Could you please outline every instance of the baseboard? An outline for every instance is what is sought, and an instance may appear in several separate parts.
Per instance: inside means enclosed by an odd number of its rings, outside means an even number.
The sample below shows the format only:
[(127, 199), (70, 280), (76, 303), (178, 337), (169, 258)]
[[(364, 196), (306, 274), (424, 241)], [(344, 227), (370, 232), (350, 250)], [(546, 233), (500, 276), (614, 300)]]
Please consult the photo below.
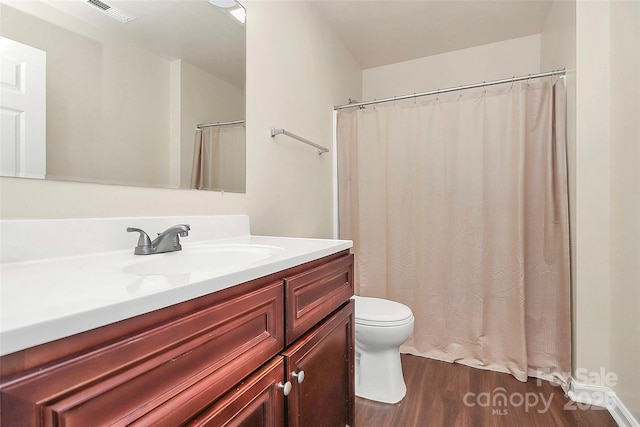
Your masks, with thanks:
[(572, 377), (569, 390), (567, 394), (572, 401), (581, 404), (585, 404), (598, 406), (606, 408), (620, 427), (640, 427), (640, 424), (617, 396), (609, 387), (599, 386), (577, 382)]

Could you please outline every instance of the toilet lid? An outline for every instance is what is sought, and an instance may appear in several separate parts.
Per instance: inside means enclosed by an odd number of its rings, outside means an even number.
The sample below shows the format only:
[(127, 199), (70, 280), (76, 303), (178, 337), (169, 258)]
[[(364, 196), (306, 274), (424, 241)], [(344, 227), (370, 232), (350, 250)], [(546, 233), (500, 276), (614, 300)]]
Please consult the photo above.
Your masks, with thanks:
[(408, 323), (413, 320), (413, 315), (411, 309), (405, 305), (397, 302), (378, 298), (354, 296), (355, 304), (355, 322), (361, 324), (376, 326), (394, 326)]

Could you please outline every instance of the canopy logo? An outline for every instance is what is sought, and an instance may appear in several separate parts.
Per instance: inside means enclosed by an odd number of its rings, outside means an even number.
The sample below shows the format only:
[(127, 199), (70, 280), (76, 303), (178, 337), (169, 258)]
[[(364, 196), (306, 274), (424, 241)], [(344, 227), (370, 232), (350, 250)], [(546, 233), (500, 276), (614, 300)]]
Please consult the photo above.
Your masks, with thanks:
[(508, 415), (508, 407), (524, 407), (525, 413), (535, 409), (538, 413), (545, 413), (549, 410), (554, 394), (554, 393), (545, 398), (543, 393), (528, 392), (524, 393), (515, 392), (507, 394), (507, 390), (502, 387), (497, 387), (491, 392), (485, 392), (477, 393), (469, 392), (464, 395), (463, 400), (466, 407), (473, 407), (477, 406), (487, 408), (492, 408), (492, 415)]

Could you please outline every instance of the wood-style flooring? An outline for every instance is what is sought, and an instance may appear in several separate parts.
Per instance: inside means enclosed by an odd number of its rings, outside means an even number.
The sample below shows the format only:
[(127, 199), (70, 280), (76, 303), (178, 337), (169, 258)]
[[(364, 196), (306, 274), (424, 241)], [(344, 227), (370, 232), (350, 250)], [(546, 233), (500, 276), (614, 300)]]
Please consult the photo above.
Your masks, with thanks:
[(607, 409), (576, 404), (566, 397), (562, 389), (547, 382), (531, 378), (524, 384), (510, 375), (404, 354), (402, 358), (404, 376), (408, 393), (400, 403), (392, 405), (356, 398), (355, 427), (485, 427), (521, 427), (530, 426), (553, 427), (557, 426), (580, 427), (618, 427)]

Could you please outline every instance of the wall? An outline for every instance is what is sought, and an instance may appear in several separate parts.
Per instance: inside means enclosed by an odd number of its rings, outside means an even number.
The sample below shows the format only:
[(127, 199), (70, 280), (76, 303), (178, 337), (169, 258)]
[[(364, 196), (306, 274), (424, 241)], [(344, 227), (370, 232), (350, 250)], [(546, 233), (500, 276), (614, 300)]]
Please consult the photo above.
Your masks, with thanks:
[(610, 54), (611, 98), (610, 140), (611, 160), (610, 168), (611, 226), (611, 341), (610, 362), (611, 370), (618, 375), (618, 381), (613, 390), (639, 421), (640, 419), (640, 119), (640, 11), (640, 1), (614, 1), (610, 5), (611, 50)]
[(363, 100), (377, 99), (469, 84), (540, 72), (540, 35), (529, 36), (431, 56), (414, 60), (363, 70)]
[(575, 267), (576, 293), (574, 299), (576, 307), (575, 326), (575, 369), (584, 368), (597, 373), (601, 367), (610, 370), (610, 318), (611, 314), (610, 299), (610, 223), (610, 117), (610, 72), (608, 59), (610, 54), (610, 27), (608, 2), (580, 2), (576, 3), (576, 220), (574, 231), (576, 235), (576, 260)]
[(252, 1), (246, 3), (248, 16), (247, 39), (247, 93), (251, 94), (247, 106), (247, 170), (262, 173), (249, 172), (247, 177), (248, 209), (252, 224), (252, 233), (292, 236), (332, 237), (332, 156), (325, 154), (319, 156), (314, 148), (283, 135), (270, 137), (270, 127), (282, 128), (329, 148), (333, 141), (332, 126), (333, 106), (361, 96), (361, 69), (335, 34), (329, 30), (312, 6), (299, 1)]
[(315, 149), (283, 136), (271, 139), (269, 130), (272, 126), (284, 128), (316, 142), (330, 146), (332, 139), (332, 106), (346, 102), (349, 97), (361, 97), (361, 69), (337, 37), (318, 17), (311, 5), (300, 2), (284, 2), (246, 1), (247, 11), (247, 194), (239, 194), (100, 185), (7, 178), (0, 178), (0, 217), (4, 219), (184, 215), (246, 213), (251, 217), (252, 233), (293, 236), (332, 237), (331, 156), (317, 156)]

